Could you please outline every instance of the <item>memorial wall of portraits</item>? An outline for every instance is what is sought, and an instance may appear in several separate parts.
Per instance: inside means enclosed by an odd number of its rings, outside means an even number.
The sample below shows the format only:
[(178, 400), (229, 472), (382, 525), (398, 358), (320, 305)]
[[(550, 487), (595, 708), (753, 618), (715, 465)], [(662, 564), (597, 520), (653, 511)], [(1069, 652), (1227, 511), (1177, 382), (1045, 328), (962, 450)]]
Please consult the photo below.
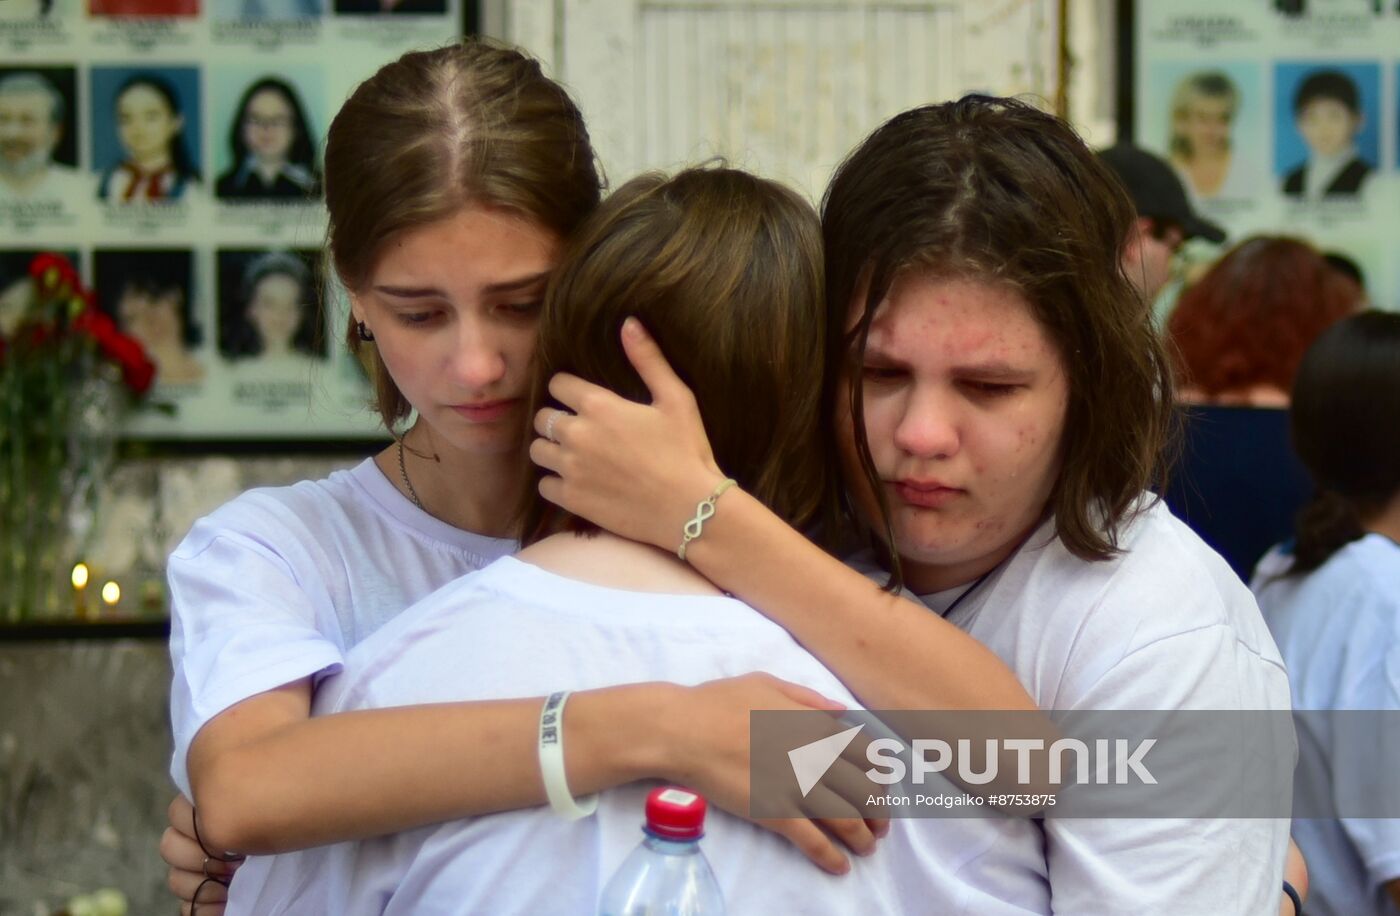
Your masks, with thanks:
[(0, 0), (0, 334), (18, 317), (20, 283), (34, 252), (68, 253), (121, 328), (141, 340), (159, 368), (154, 399), (172, 409), (139, 413), (131, 433), (161, 438), (356, 437), (375, 430), (364, 374), (336, 343), (344, 331), (344, 296), (327, 283), (320, 256), (326, 225), (319, 158), (330, 119), (355, 84), (409, 48), (436, 45), (461, 33), (460, 0)]

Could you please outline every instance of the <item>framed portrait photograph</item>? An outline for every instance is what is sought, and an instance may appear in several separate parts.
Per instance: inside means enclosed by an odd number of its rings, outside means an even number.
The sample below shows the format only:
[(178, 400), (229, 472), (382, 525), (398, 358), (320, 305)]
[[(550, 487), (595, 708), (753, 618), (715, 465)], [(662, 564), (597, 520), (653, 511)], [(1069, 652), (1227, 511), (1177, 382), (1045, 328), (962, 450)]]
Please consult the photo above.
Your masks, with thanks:
[(79, 104), (77, 69), (73, 67), (33, 66), (0, 66), (0, 155), (0, 208), (7, 203), (18, 205), (28, 202), (62, 208), (89, 195), (88, 180), (80, 169)]

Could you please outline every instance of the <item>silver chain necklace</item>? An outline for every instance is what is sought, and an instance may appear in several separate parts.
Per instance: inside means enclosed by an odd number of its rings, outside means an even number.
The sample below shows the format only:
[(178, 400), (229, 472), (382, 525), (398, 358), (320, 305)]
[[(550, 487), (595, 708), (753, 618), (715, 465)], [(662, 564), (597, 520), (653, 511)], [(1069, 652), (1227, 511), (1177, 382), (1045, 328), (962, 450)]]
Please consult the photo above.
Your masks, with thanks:
[(406, 471), (404, 452), (404, 440), (401, 436), (397, 441), (397, 450), (398, 464), (402, 480), (412, 502), (419, 510), (426, 511)]

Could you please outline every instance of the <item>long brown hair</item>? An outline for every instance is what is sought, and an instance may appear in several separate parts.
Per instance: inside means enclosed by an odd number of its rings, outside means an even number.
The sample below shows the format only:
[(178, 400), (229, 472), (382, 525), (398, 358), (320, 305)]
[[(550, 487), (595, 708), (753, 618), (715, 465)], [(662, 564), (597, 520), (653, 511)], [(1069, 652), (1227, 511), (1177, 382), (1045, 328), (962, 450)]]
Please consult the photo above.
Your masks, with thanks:
[[(549, 404), (546, 383), (555, 372), (567, 371), (641, 403), (648, 399), (647, 390), (620, 347), (620, 328), (629, 315), (640, 319), (694, 395), (717, 462), (750, 493), (795, 527), (807, 526), (835, 504), (834, 468), (825, 458), (820, 392), (826, 332), (822, 311), (823, 276), (820, 225), (811, 205), (783, 186), (728, 167), (684, 170), (669, 180), (655, 173), (633, 179), (609, 197), (571, 240), (548, 292), (541, 319), (532, 403), (536, 410)], [(560, 528), (588, 532), (593, 526), (562, 514), (537, 497), (533, 479), (524, 507), (523, 540), (527, 543)]]
[[(518, 50), (478, 38), (436, 49), (405, 54), (359, 85), (330, 125), (325, 154), (325, 191), (329, 215), (328, 246), (336, 274), (352, 293), (363, 287), (387, 241), (400, 233), (445, 219), (468, 205), (499, 207), (519, 214), (563, 236), (570, 234), (599, 201), (601, 185), (590, 140), (579, 110), (562, 87), (542, 74), (539, 64)], [(366, 365), (375, 386), (377, 408), (390, 431), (411, 409), (385, 368), (374, 347), (361, 344), (352, 315), (346, 330), (346, 344)]]
[(1069, 383), (1069, 404), (1061, 443), (1062, 465), (1049, 502), (1061, 541), (1082, 559), (1105, 559), (1116, 552), (1118, 532), (1146, 487), (1166, 473), (1160, 458), (1172, 427), (1172, 380), (1168, 360), (1145, 303), (1121, 269), (1121, 253), (1136, 214), (1119, 182), (1064, 121), (1015, 100), (970, 96), (958, 101), (918, 108), (896, 116), (869, 136), (839, 167), (823, 202), (828, 321), (833, 329), (847, 327), (850, 310), (859, 305), (862, 314), (849, 334), (831, 333), (824, 398), (828, 413), (834, 412), (837, 397), (850, 397), (857, 449), (864, 472), (880, 503), (885, 543), (897, 583), (900, 577), (888, 510), (865, 436), (860, 372), (845, 386), (843, 369), (862, 358), (872, 317), (898, 275), (912, 270), (940, 277), (964, 277), (1011, 285), (1027, 299), (1037, 320), (1057, 344)]

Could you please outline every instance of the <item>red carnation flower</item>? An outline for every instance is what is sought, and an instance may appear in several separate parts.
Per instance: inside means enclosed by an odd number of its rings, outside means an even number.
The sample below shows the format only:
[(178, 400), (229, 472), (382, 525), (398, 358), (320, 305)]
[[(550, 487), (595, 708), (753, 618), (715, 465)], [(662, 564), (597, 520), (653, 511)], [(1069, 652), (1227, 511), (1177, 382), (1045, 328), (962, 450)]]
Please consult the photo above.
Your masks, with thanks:
[(30, 263), (29, 274), (36, 284), (42, 297), (56, 297), (80, 288), (81, 284), (76, 270), (68, 259), (61, 255), (50, 253), (38, 254)]
[(117, 363), (121, 369), (125, 384), (137, 395), (143, 394), (153, 382), (156, 370), (141, 344), (133, 338), (120, 332), (110, 317), (103, 312), (93, 309), (85, 309), (74, 321), (73, 329), (92, 338), (97, 344), (103, 356)]

